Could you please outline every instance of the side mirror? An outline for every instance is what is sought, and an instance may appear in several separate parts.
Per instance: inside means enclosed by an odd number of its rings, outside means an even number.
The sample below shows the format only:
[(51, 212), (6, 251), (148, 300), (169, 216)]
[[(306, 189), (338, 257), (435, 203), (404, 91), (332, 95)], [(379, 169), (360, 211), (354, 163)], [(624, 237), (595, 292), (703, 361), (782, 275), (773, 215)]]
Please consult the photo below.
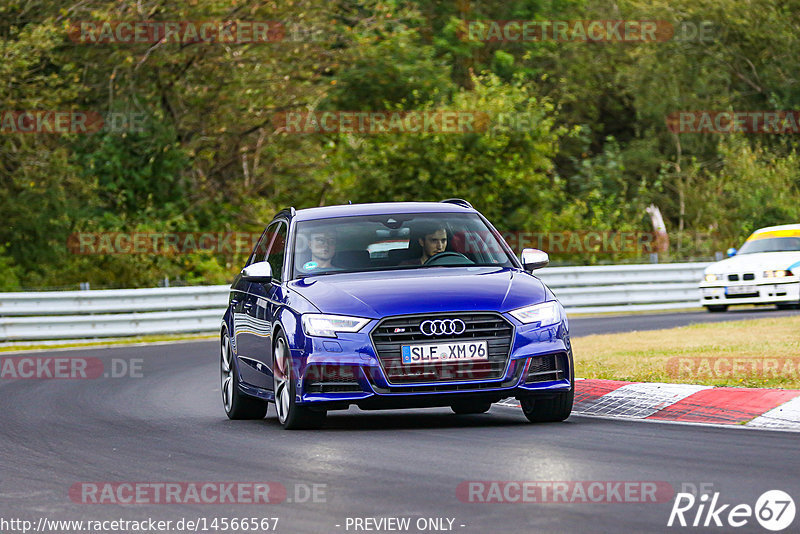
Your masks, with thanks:
[(272, 270), (270, 264), (265, 261), (261, 261), (252, 264), (242, 269), (241, 274), (243, 280), (256, 283), (269, 283), (272, 279)]
[(728, 257), (733, 257), (738, 252), (736, 248), (729, 248), (726, 253)]
[(529, 272), (546, 266), (549, 262), (549, 257), (547, 253), (537, 249), (527, 248), (522, 251), (520, 258), (525, 270)]

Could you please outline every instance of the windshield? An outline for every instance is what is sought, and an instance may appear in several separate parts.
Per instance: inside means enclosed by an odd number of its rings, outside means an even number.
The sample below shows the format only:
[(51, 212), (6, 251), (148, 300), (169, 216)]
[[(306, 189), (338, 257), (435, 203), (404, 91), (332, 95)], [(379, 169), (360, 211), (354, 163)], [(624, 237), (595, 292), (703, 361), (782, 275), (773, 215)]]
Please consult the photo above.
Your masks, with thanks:
[(298, 222), (294, 245), (293, 278), (324, 274), (380, 270), (428, 268), (434, 266), (481, 266), (510, 267), (514, 265), (495, 235), (477, 214), (435, 213), (408, 214), (408, 213), (322, 219)]
[(796, 251), (800, 251), (800, 236), (794, 237), (784, 237), (766, 238), (751, 240), (744, 243), (737, 254), (743, 254), (765, 252)]

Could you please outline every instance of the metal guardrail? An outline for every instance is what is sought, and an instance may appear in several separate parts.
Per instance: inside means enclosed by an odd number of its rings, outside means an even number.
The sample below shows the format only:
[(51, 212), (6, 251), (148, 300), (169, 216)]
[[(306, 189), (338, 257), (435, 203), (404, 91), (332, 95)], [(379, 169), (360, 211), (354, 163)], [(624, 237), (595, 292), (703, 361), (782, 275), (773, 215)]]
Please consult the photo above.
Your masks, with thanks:
[(699, 307), (698, 283), (702, 278), (704, 270), (711, 262), (695, 263), (620, 265), (577, 267), (558, 267), (541, 269), (536, 274), (552, 289), (569, 313), (629, 312), (651, 310), (663, 310)]
[[(96, 338), (162, 334), (217, 332), (227, 301), (229, 285), (113, 290), (0, 293), (0, 341)], [(708, 263), (680, 263), (578, 267), (556, 267), (542, 269), (536, 273), (555, 293), (570, 313), (628, 312), (642, 310), (662, 310), (697, 307), (699, 297), (697, 285)]]
[(112, 290), (0, 293), (0, 341), (90, 338), (182, 333), (217, 332), (228, 300), (229, 285)]

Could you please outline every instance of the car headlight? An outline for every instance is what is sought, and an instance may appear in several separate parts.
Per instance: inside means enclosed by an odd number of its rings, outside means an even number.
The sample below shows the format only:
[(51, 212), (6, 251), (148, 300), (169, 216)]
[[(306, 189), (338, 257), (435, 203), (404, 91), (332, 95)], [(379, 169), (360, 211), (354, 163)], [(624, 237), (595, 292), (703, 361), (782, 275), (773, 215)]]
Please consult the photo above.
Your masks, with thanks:
[(354, 333), (358, 331), (371, 321), (370, 319), (355, 317), (336, 315), (314, 314), (304, 314), (302, 317), (302, 324), (305, 334), (309, 336), (327, 337), (331, 337), (335, 338), (337, 333)]
[(714, 282), (722, 278), (722, 276), (721, 275), (713, 274), (706, 274), (705, 277), (705, 281), (708, 282)]
[(541, 327), (552, 325), (561, 321), (561, 307), (557, 302), (553, 301), (520, 308), (509, 312), (512, 316), (524, 324), (539, 322)]
[(787, 270), (768, 270), (764, 272), (764, 277), (769, 278), (781, 278), (789, 276), (792, 276), (792, 272)]

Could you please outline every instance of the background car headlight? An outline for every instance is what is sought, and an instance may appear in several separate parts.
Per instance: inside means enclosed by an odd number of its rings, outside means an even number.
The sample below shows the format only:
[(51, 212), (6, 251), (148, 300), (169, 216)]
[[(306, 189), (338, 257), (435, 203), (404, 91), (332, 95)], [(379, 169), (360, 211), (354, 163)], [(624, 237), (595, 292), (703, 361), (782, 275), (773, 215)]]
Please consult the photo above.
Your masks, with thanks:
[(559, 303), (552, 301), (521, 308), (508, 312), (516, 319), (525, 324), (539, 322), (541, 327), (552, 325), (561, 321), (561, 309)]
[(303, 314), (302, 319), (303, 329), (306, 335), (322, 337), (337, 337), (335, 333), (353, 333), (358, 331), (371, 321), (369, 319), (337, 315), (313, 314)]
[(769, 278), (782, 278), (788, 276), (792, 276), (792, 272), (787, 270), (768, 270), (764, 272), (764, 277)]
[(720, 279), (721, 279), (721, 275), (713, 274), (706, 274), (705, 277), (705, 281), (708, 282), (714, 282)]

